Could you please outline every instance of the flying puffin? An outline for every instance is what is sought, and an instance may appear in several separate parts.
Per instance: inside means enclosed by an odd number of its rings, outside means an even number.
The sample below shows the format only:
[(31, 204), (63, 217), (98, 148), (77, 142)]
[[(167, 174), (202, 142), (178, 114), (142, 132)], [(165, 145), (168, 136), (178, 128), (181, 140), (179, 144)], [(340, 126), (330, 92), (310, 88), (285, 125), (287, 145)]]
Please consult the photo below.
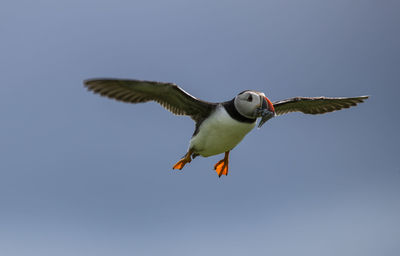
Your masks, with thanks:
[(261, 118), (258, 127), (260, 127), (271, 118), (291, 112), (301, 112), (307, 114), (321, 114), (351, 107), (363, 102), (369, 96), (352, 97), (348, 98), (340, 97), (333, 98), (323, 97), (298, 97), (272, 102), (261, 92), (250, 90), (243, 91), (231, 100), (219, 103), (207, 102), (194, 97), (175, 84), (162, 82), (124, 79), (110, 79), (93, 79), (85, 80), (84, 84), (89, 90), (104, 96), (128, 103), (141, 103), (151, 101), (155, 101), (174, 114), (190, 116), (195, 122), (195, 130), (191, 139), (187, 153), (172, 168), (181, 170), (188, 163), (197, 156), (207, 157), (219, 154), (225, 153), (224, 158), (215, 164), (214, 168), (219, 176), (228, 174), (229, 153), (256, 125), (257, 118)]

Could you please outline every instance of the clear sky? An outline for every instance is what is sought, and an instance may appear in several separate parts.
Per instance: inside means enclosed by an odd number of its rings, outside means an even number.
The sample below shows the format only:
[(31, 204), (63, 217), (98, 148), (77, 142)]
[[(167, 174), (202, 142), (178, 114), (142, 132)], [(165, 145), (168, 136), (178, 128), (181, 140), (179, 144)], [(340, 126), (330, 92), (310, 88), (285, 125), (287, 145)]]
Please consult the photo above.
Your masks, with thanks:
[[(400, 29), (399, 1), (298, 0), (246, 1), (185, 1), (181, 0), (113, 1), (17, 1), (1, 0), (0, 9), (0, 254), (9, 256), (42, 255), (97, 255), (218, 255), (397, 256), (400, 252), (400, 177), (399, 156)], [(174, 116), (155, 103), (136, 105), (125, 104), (94, 95), (83, 88), (82, 80), (94, 77), (117, 77), (174, 82), (198, 98), (216, 102), (232, 99), (238, 92), (248, 89), (263, 91), (272, 101), (297, 96), (347, 96), (372, 95), (369, 100), (355, 108), (319, 116), (308, 116), (296, 113), (272, 119), (260, 129), (252, 131), (230, 154), (230, 175), (219, 179), (212, 167), (223, 155), (197, 159), (178, 172), (170, 168), (186, 151), (194, 126), (191, 118)]]

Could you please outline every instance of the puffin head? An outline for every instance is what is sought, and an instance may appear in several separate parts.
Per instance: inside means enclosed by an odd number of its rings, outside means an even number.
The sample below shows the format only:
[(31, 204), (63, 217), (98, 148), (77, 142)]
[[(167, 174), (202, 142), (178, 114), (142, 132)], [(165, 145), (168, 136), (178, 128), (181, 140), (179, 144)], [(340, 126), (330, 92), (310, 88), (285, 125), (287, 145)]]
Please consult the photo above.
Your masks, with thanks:
[(261, 121), (259, 122), (258, 127), (260, 127), (267, 121), (271, 118), (275, 116), (275, 110), (273, 105), (270, 100), (266, 97), (264, 93), (249, 90), (240, 93), (235, 97), (234, 102), (235, 107), (238, 112), (242, 115), (248, 118), (253, 119), (261, 117)]

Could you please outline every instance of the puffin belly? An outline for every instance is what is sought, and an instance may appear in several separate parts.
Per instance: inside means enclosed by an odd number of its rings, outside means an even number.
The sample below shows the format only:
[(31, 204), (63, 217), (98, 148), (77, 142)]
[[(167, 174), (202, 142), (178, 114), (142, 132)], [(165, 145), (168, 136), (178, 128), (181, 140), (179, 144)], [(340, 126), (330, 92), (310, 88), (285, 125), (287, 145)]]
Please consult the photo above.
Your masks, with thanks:
[(191, 139), (189, 148), (193, 148), (195, 152), (204, 157), (206, 157), (222, 153), (233, 149), (245, 136), (249, 132), (255, 127), (256, 122), (252, 123), (239, 122), (230, 117), (223, 106), (219, 106), (200, 126), (197, 134)]

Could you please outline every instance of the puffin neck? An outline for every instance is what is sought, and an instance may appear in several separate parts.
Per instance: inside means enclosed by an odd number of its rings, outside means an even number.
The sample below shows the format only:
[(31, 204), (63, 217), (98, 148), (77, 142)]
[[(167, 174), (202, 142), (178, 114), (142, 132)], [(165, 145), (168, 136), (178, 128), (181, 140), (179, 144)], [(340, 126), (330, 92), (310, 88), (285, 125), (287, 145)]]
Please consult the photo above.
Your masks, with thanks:
[(236, 108), (234, 103), (234, 99), (231, 100), (223, 103), (222, 104), (223, 106), (229, 115), (234, 119), (240, 122), (251, 123), (252, 123), (256, 122), (256, 118), (249, 118), (239, 113)]

